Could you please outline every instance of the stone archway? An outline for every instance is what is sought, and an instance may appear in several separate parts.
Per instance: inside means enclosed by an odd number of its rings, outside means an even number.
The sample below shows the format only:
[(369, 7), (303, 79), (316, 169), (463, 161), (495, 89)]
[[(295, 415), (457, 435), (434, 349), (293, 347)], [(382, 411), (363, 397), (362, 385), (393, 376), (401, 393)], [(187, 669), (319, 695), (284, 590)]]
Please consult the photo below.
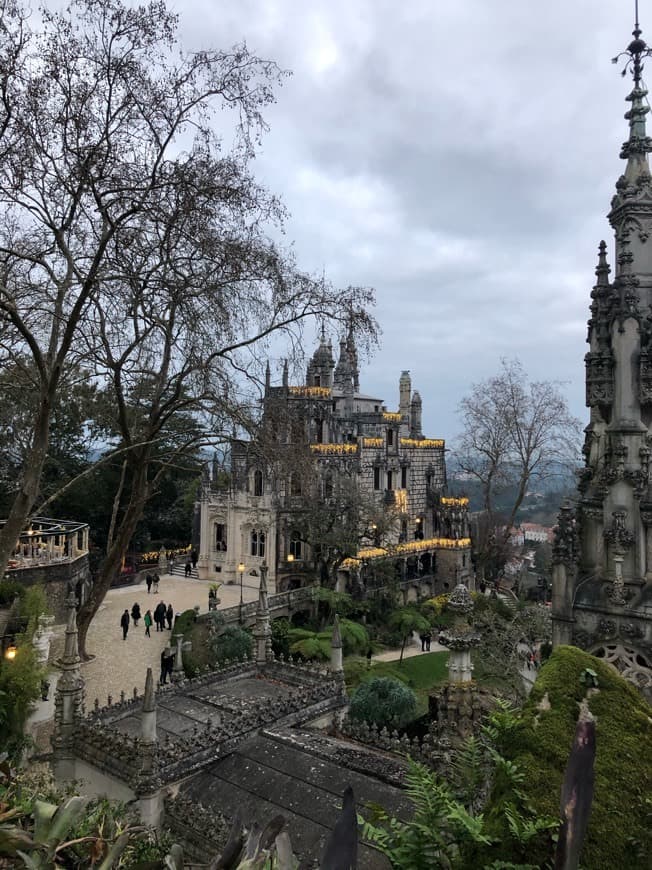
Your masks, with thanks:
[(626, 679), (638, 687), (648, 698), (652, 697), (652, 660), (649, 655), (645, 655), (637, 650), (619, 643), (610, 643), (604, 642), (592, 649), (591, 654), (611, 665)]

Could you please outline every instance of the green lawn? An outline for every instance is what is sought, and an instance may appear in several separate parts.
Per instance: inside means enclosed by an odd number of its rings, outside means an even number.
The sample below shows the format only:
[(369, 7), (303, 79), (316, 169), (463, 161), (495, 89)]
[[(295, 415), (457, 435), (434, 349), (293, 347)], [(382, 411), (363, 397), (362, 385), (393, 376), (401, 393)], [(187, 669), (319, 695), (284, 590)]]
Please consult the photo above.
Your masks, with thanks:
[(407, 658), (399, 665), (398, 660), (389, 662), (374, 662), (369, 669), (365, 659), (353, 657), (345, 659), (344, 666), (347, 689), (351, 692), (364, 680), (374, 677), (392, 677), (406, 683), (416, 693), (418, 705), (417, 716), (423, 715), (427, 711), (429, 691), (446, 680), (447, 676), (446, 662), (448, 657), (448, 652), (433, 652)]

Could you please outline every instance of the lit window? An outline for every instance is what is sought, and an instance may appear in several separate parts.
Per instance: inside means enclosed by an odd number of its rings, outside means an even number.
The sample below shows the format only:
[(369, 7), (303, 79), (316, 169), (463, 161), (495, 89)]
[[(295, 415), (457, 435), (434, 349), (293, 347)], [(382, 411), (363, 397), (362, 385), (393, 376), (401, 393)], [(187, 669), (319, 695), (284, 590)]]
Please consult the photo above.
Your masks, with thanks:
[(289, 550), (294, 559), (298, 561), (302, 559), (302, 541), (298, 537), (296, 533), (293, 533), (289, 543)]

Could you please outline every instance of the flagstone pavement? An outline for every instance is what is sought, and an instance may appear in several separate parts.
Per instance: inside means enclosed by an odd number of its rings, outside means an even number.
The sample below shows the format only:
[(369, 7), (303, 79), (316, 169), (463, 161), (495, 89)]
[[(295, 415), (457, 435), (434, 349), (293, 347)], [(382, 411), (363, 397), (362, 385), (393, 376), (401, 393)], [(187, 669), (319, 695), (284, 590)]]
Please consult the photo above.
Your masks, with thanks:
[[(158, 594), (148, 593), (145, 583), (111, 589), (90, 626), (87, 641), (87, 652), (95, 657), (92, 661), (82, 664), (81, 671), (85, 684), (87, 709), (91, 709), (96, 697), (105, 705), (110, 694), (115, 702), (119, 699), (121, 690), (130, 698), (135, 687), (139, 694), (143, 693), (147, 668), (152, 667), (157, 680), (160, 669), (160, 653), (170, 641), (174, 631), (157, 632), (154, 624), (150, 629), (151, 637), (146, 637), (143, 618), (136, 627), (131, 620), (127, 638), (123, 642), (120, 618), (126, 608), (130, 612), (134, 603), (138, 602), (143, 617), (148, 608), (152, 611), (161, 600), (172, 605), (175, 612), (182, 612), (199, 604), (201, 613), (208, 611), (208, 592), (211, 582), (184, 578), (179, 575), (161, 575)], [(240, 604), (240, 585), (221, 585), (218, 594), (221, 599), (219, 609)], [(243, 602), (257, 600), (258, 586), (251, 577), (251, 584), (245, 581), (243, 588)]]

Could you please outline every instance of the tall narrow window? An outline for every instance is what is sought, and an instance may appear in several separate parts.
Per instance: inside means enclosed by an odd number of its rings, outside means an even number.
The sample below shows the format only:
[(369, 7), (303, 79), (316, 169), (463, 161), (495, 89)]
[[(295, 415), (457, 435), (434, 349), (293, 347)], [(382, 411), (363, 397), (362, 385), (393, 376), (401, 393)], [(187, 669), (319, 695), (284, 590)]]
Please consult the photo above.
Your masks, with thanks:
[(264, 489), (263, 478), (263, 474), (261, 470), (256, 470), (254, 473), (254, 496), (262, 496)]
[(216, 551), (221, 552), (227, 551), (227, 528), (225, 523), (217, 523), (215, 526), (215, 547)]
[(290, 496), (300, 496), (302, 493), (301, 478), (297, 472), (293, 472), (290, 477)]
[(257, 530), (252, 530), (251, 535), (251, 546), (250, 551), (252, 556), (258, 556), (258, 534)]
[(394, 479), (394, 475), (393, 471), (389, 470), (388, 472), (387, 470), (387, 490), (392, 490), (393, 488)]
[(292, 533), (289, 545), (289, 551), (292, 556), (298, 561), (302, 560), (302, 542), (298, 537), (297, 533)]
[(314, 375), (314, 381), (313, 385), (317, 387), (321, 386), (321, 379), (320, 375), (316, 374), (318, 375)]
[(406, 490), (407, 486), (407, 466), (403, 466), (401, 469), (401, 488)]
[(388, 446), (392, 446), (394, 443), (394, 432), (392, 429), (388, 429), (387, 432), (387, 442)]
[(265, 537), (265, 533), (261, 531), (258, 537), (258, 557), (265, 557), (265, 544), (266, 542)]
[(374, 469), (374, 490), (380, 490), (381, 486), (381, 469), (377, 465)]

